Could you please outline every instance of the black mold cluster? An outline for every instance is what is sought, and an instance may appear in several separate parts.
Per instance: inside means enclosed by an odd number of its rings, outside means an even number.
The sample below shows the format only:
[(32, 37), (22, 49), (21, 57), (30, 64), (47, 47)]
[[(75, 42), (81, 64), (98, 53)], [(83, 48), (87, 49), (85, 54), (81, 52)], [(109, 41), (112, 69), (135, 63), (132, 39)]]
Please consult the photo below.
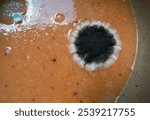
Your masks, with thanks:
[(87, 26), (80, 30), (75, 42), (75, 45), (77, 49), (77, 53), (86, 63), (90, 63), (94, 62), (99, 63), (104, 63), (109, 57), (113, 52), (114, 51), (113, 47), (116, 43), (116, 40), (115, 40), (113, 35), (105, 28), (102, 26), (92, 25), (94, 26)]

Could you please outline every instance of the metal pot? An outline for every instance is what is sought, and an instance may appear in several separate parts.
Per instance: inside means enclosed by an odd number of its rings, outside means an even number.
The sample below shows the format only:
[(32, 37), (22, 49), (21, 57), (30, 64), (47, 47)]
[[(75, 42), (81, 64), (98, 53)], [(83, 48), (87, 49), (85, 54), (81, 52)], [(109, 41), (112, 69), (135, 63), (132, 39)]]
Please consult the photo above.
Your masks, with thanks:
[(150, 102), (150, 62), (150, 13), (150, 1), (148, 0), (131, 0), (137, 23), (138, 33), (138, 49), (134, 70), (128, 81), (128, 82), (118, 98), (117, 102)]

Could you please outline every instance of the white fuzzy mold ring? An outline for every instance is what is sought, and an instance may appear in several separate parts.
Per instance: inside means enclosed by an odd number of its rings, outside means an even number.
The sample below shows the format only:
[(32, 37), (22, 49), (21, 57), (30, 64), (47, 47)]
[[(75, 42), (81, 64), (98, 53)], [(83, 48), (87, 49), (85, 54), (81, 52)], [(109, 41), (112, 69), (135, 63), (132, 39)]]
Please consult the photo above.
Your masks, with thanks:
[(89, 71), (93, 71), (99, 69), (104, 69), (109, 67), (113, 64), (114, 64), (117, 59), (122, 46), (121, 43), (119, 36), (116, 30), (114, 29), (108, 24), (104, 22), (98, 21), (85, 21), (80, 23), (76, 26), (75, 30), (71, 31), (69, 35), (69, 50), (70, 52), (73, 56), (73, 60), (80, 65), (80, 67), (87, 69)]

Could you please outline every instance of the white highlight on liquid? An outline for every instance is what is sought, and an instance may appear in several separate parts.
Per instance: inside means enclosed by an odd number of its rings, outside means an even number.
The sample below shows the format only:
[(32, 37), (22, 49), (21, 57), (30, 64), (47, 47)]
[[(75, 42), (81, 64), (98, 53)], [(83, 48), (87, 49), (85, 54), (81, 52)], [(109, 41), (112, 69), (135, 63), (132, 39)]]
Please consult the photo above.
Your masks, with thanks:
[(21, 31), (23, 29), (29, 29), (33, 26), (37, 25), (39, 26), (48, 25), (52, 25), (56, 24), (54, 18), (57, 13), (61, 13), (65, 15), (65, 20), (58, 25), (66, 25), (71, 22), (74, 21), (75, 17), (74, 9), (73, 0), (63, 0), (63, 2), (59, 0), (26, 0), (27, 6), (26, 14), (23, 19), (21, 24), (18, 24), (20, 25), (13, 23), (15, 24), (8, 25), (4, 24), (0, 24), (0, 31), (3, 30), (6, 32), (10, 32)]
[(10, 54), (12, 50), (12, 48), (8, 46), (4, 48), (6, 54)]
[[(86, 22), (81, 22), (81, 23), (77, 25), (75, 30), (71, 32), (69, 30), (69, 38), (68, 36), (69, 42), (69, 47), (68, 47), (70, 52), (73, 56), (73, 60), (77, 63), (78, 63), (80, 67), (84, 68), (89, 71), (93, 71), (99, 69), (105, 69), (110, 67), (114, 64), (117, 59), (122, 48), (122, 44), (118, 34), (117, 30), (116, 30), (110, 26), (110, 24), (104, 22), (98, 21), (84, 21)], [(74, 43), (75, 42), (77, 37), (79, 33), (79, 31), (80, 31), (87, 26), (93, 26), (96, 25), (100, 27), (101, 26), (102, 26), (106, 29), (113, 35), (115, 40), (116, 40), (116, 44), (113, 46), (114, 50), (113, 54), (111, 55), (110, 56), (104, 63), (100, 62), (98, 63), (94, 62), (90, 63), (85, 63), (84, 59), (83, 59), (76, 53), (77, 51), (77, 49)]]

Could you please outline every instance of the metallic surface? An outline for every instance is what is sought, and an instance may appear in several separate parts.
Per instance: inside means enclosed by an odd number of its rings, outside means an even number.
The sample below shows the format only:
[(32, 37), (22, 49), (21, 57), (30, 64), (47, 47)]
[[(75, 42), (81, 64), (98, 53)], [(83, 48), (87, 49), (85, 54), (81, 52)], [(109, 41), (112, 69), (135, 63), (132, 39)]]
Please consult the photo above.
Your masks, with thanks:
[(137, 56), (135, 64), (133, 73), (132, 73), (126, 86), (119, 97), (117, 101), (118, 102), (135, 102), (133, 103), (142, 102), (150, 102), (150, 13), (150, 1), (148, 0), (132, 0), (131, 2), (133, 6), (134, 12), (136, 18), (138, 31), (138, 49)]

